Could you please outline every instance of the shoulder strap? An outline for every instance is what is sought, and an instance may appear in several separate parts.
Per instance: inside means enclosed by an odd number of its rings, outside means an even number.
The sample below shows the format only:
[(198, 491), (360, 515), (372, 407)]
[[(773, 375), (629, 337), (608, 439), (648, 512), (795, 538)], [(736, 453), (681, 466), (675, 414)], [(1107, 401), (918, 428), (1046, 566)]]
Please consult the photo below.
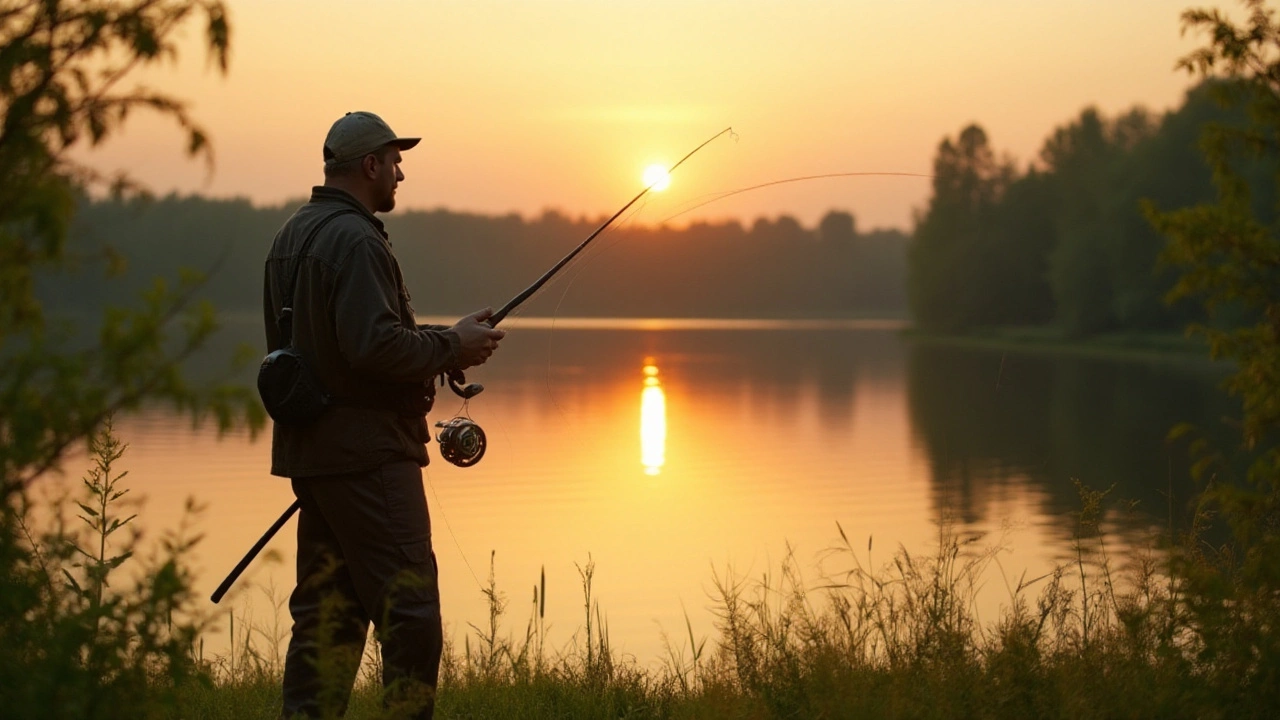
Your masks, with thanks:
[(277, 318), (277, 325), (280, 331), (282, 346), (287, 347), (292, 346), (292, 321), (293, 307), (295, 303), (294, 293), (301, 268), (301, 262), (304, 255), (322, 228), (332, 220), (344, 214), (356, 214), (355, 210), (343, 209), (331, 213), (318, 221), (315, 227), (310, 231), (295, 255), (293, 262), (288, 274), (288, 282), (282, 295), (283, 301), (281, 313)]

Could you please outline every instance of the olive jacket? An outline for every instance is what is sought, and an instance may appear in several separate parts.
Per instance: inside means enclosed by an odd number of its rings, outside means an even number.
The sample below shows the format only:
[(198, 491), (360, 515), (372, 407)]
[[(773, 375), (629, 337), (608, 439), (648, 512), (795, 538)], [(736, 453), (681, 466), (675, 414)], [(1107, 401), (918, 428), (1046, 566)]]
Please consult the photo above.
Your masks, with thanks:
[(405, 397), (431, 395), (434, 377), (457, 366), (459, 335), (442, 326), (418, 325), (384, 224), (350, 194), (334, 188), (316, 186), (310, 198), (280, 227), (265, 262), (263, 304), (268, 353), (284, 345), (277, 323), (298, 254), (308, 235), (328, 216), (341, 212), (319, 229), (300, 261), (293, 293), (292, 343), (324, 389), (338, 400), (314, 422), (303, 426), (274, 425), (272, 441), (271, 474), (295, 478), (363, 471), (408, 458), (426, 466), (429, 434), (423, 410), (405, 411)]

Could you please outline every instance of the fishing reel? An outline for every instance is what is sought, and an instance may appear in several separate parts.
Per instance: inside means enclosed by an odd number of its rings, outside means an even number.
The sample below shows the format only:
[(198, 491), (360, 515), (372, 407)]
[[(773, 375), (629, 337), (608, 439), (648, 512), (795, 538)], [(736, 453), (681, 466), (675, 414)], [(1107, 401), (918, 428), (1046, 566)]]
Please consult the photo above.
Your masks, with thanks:
[(469, 467), (477, 463), (483, 456), (487, 446), (486, 435), (480, 426), (468, 417), (458, 416), (446, 421), (438, 421), (435, 426), (441, 429), (436, 438), (439, 444), (442, 457), (447, 461), (459, 467)]
[(484, 390), (480, 383), (466, 383), (463, 371), (454, 371), (442, 376), (442, 384), (446, 381), (452, 391), (464, 400), (461, 413), (447, 421), (439, 421), (434, 425), (440, 429), (436, 437), (443, 459), (459, 467), (469, 467), (479, 462), (483, 456), (487, 447), (487, 440), (482, 428), (465, 414), (469, 400)]

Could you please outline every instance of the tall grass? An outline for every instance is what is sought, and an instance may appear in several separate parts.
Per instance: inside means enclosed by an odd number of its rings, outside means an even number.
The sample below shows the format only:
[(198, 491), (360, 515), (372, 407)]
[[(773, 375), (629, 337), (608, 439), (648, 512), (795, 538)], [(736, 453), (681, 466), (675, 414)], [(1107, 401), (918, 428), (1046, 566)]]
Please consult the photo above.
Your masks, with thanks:
[(197, 509), (190, 503), (180, 529), (162, 537), (158, 549), (151, 557), (136, 557), (137, 537), (132, 528), (120, 462), (126, 448), (113, 434), (109, 419), (103, 432), (90, 438), (89, 449), (94, 461), (74, 501), (54, 503), (41, 525), (26, 492), (9, 493), (0, 516), (0, 715), (24, 718), (161, 718), (178, 703), (178, 688), (205, 679), (190, 650), (206, 625), (201, 617), (186, 612), (194, 605), (187, 555), (196, 541), (187, 522)]
[[(1117, 504), (1108, 494), (1081, 486), (1069, 561), (1038, 577), (1006, 578), (1007, 596), (996, 618), (979, 617), (978, 592), (998, 573), (1001, 548), (945, 522), (926, 553), (898, 546), (882, 564), (872, 564), (872, 541), (855, 543), (842, 525), (810, 578), (790, 548), (776, 568), (748, 578), (727, 570), (714, 575), (714, 635), (698, 639), (687, 616), (683, 638), (665, 638), (666, 655), (660, 668), (644, 667), (614, 650), (605, 613), (594, 594), (595, 563), (578, 565), (583, 617), (578, 631), (560, 648), (547, 644), (545, 572), (533, 586), (527, 619), (508, 630), (509, 600), (496, 579), (493, 560), (483, 592), (489, 616), (446, 642), (437, 709), (439, 718), (884, 718), (1270, 717), (1280, 705), (1280, 599), (1255, 577), (1271, 566), (1236, 562), (1229, 551), (1203, 540), (1210, 514), (1200, 511), (1190, 534), (1175, 542), (1154, 536), (1146, 547), (1115, 556), (1100, 525)], [(111, 542), (133, 519), (119, 510), (126, 497), (117, 466), (124, 449), (109, 433), (94, 446), (96, 465), (84, 482), (77, 533), (60, 524), (42, 536), (25, 526), (27, 591), (35, 593), (24, 635), (8, 624), (1, 660), (28, 662), (32, 682), (19, 691), (6, 687), (6, 708), (22, 708), (21, 717), (275, 718), (279, 714), (283, 599), (268, 590), (264, 614), (247, 608), (223, 617), (230, 650), (208, 657), (198, 636), (212, 631), (211, 619), (192, 615), (189, 578), (180, 559), (192, 541), (171, 540), (160, 564), (144, 567), (141, 586), (124, 584), (120, 573), (131, 564), (133, 541)], [(402, 716), (382, 706), (378, 644), (371, 638), (347, 718), (392, 718)]]
[[(1192, 608), (1206, 598), (1189, 598), (1186, 566), (1204, 549), (1194, 535), (1177, 547), (1162, 546), (1155, 537), (1148, 547), (1114, 558), (1099, 525), (1111, 503), (1105, 493), (1081, 487), (1070, 561), (1039, 577), (1009, 579), (1007, 600), (997, 618), (978, 618), (978, 589), (995, 573), (1000, 547), (985, 545), (982, 537), (942, 524), (934, 547), (921, 554), (899, 546), (885, 564), (871, 566), (871, 542), (856, 545), (839, 523), (834, 529), (839, 539), (822, 557), (821, 570), (810, 580), (791, 551), (769, 572), (749, 579), (726, 571), (714, 577), (715, 635), (698, 639), (687, 621), (683, 639), (665, 638), (667, 651), (661, 668), (647, 669), (615, 652), (608, 638), (607, 617), (593, 597), (594, 563), (579, 566), (583, 609), (581, 628), (563, 648), (547, 648), (543, 626), (545, 578), (535, 588), (522, 632), (504, 631), (509, 605), (491, 570), (483, 593), (489, 608), (488, 620), (445, 646), (437, 718), (888, 718), (1271, 717), (1276, 688), (1249, 682), (1250, 677), (1268, 677), (1259, 657), (1236, 684), (1222, 682), (1223, 667), (1206, 660), (1206, 644), (1223, 631)], [(242, 694), (256, 703), (264, 691), (249, 692), (236, 677), (223, 677), (204, 702), (234, 705)], [(372, 675), (357, 690), (350, 718), (378, 718), (377, 688)], [(237, 661), (257, 683), (260, 663)], [(1260, 618), (1249, 626), (1256, 632), (1273, 633)], [(1222, 622), (1233, 621), (1230, 606), (1221, 606)], [(1235, 648), (1241, 654), (1253, 653), (1254, 641)], [(194, 712), (188, 717), (231, 717), (225, 714)]]

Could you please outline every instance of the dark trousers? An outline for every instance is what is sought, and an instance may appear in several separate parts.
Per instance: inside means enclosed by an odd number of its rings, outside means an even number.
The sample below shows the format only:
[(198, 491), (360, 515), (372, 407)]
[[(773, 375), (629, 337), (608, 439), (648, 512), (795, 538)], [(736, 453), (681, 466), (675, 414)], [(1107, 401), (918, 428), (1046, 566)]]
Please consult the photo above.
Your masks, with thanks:
[(293, 479), (292, 486), (301, 506), (298, 524), (297, 584), (288, 602), (294, 625), (285, 661), (283, 717), (318, 717), (326, 711), (343, 713), (359, 668), (370, 621), (382, 646), (383, 679), (388, 703), (420, 707), (414, 718), (431, 718), (443, 643), (437, 573), (421, 471), (416, 462), (406, 461), (359, 473)]

